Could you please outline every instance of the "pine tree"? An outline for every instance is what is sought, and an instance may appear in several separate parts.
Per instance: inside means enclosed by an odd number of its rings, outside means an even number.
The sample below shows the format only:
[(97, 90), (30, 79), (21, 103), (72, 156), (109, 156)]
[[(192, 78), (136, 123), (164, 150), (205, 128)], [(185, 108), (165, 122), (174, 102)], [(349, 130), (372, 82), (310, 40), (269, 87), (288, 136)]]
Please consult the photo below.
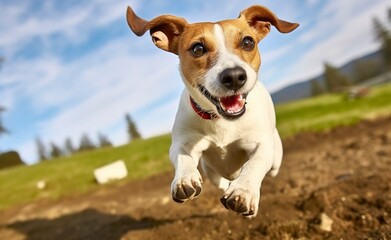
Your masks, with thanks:
[(83, 134), (80, 141), (80, 145), (78, 150), (81, 151), (91, 150), (96, 148), (94, 144), (90, 139), (87, 134)]
[(71, 154), (72, 154), (76, 151), (75, 147), (74, 147), (72, 142), (70, 138), (67, 138), (65, 141), (65, 152), (70, 155)]
[[(1, 114), (0, 117), (0, 137), (3, 135), (10, 133), (9, 132), (5, 127), (3, 124), (1, 117)], [(4, 107), (0, 106), (0, 113), (6, 110)], [(0, 151), (1, 153), (1, 148)]]
[(129, 138), (129, 142), (130, 141), (138, 139), (141, 139), (141, 134), (139, 132), (135, 122), (133, 120), (129, 114), (126, 114), (125, 119), (126, 117), (127, 129), (128, 134)]
[[(1, 115), (0, 117), (0, 136), (3, 134), (9, 133), (9, 132), (4, 126), (1, 119)], [(5, 111), (6, 111), (6, 108), (1, 106), (0, 107), (0, 114)]]
[(111, 147), (112, 145), (112, 144), (108, 138), (104, 135), (100, 133), (98, 133), (98, 137), (99, 145), (101, 148), (104, 147)]
[(57, 158), (63, 155), (63, 154), (62, 150), (54, 143), (52, 142), (50, 143), (51, 149), (50, 154), (52, 159)]
[(35, 141), (37, 149), (38, 157), (39, 161), (44, 161), (48, 159), (45, 145), (44, 144), (40, 138), (38, 137), (36, 137)]
[[(381, 44), (381, 50), (384, 62), (385, 62), (387, 69), (391, 68), (391, 34), (389, 30), (376, 18), (374, 18), (373, 21), (374, 29), (376, 37), (376, 38)], [(391, 9), (388, 10), (389, 18), (390, 23), (391, 21)]]
[(326, 92), (325, 91), (316, 80), (313, 80), (309, 83), (311, 83), (311, 90), (312, 96), (317, 96), (322, 94)]
[(349, 78), (343, 74), (335, 67), (327, 63), (325, 63), (325, 72), (324, 74), (326, 87), (329, 92), (336, 92), (344, 90), (347, 87), (351, 85)]

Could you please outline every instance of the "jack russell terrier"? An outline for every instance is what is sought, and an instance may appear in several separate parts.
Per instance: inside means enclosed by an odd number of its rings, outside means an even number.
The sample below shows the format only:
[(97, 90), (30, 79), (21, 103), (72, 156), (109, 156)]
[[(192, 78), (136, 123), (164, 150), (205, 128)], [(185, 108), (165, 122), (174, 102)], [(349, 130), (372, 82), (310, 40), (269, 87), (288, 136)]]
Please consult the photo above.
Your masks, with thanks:
[(131, 8), (127, 8), (127, 21), (130, 28), (137, 36), (141, 36), (149, 29), (153, 43), (159, 48), (178, 55), (180, 62), (180, 71), (185, 87), (179, 105), (172, 133), (172, 143), (169, 153), (171, 161), (175, 168), (175, 176), (171, 186), (172, 197), (175, 202), (182, 203), (198, 197), (202, 189), (202, 178), (200, 171), (209, 178), (211, 182), (224, 191), (221, 201), (226, 208), (245, 216), (256, 216), (260, 198), (260, 189), (262, 181), (268, 172), (273, 176), (277, 175), (283, 155), (282, 144), (276, 127), (275, 112), (270, 95), (258, 79), (258, 73), (261, 61), (257, 45), (269, 32), (272, 24), (280, 33), (288, 33), (296, 29), (300, 24), (280, 20), (273, 12), (262, 6), (252, 6), (242, 11), (237, 19), (220, 21), (215, 23), (205, 22), (190, 24), (183, 18), (170, 15), (163, 15), (147, 21), (137, 16)]

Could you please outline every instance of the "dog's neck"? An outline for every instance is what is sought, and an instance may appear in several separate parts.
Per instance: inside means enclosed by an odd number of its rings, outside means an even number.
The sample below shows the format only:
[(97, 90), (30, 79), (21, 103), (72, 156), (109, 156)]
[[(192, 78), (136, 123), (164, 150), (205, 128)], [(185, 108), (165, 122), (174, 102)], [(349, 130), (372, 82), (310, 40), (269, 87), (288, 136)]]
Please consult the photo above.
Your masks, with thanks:
[(200, 117), (206, 120), (211, 120), (219, 118), (217, 117), (219, 116), (215, 113), (210, 111), (207, 111), (201, 108), (199, 104), (197, 104), (193, 98), (189, 95), (190, 102), (193, 109)]

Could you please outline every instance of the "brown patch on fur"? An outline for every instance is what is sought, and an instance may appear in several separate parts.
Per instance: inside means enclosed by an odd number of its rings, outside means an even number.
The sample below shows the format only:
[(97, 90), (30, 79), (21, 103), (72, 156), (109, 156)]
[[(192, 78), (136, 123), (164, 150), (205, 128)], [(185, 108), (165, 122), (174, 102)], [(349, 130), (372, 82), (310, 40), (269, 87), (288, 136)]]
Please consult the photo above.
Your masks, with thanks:
[[(201, 84), (207, 71), (213, 66), (218, 56), (216, 44), (213, 32), (214, 23), (197, 23), (193, 24), (190, 24), (183, 33), (180, 40), (179, 45), (181, 46), (178, 53), (180, 60), (180, 67), (183, 74), (185, 78), (192, 86), (196, 86)], [(205, 54), (199, 57), (195, 57), (191, 52), (191, 47), (196, 43), (201, 43), (205, 46), (206, 50)]]
[[(261, 62), (260, 55), (257, 44), (267, 35), (262, 33), (262, 35), (258, 34), (256, 30), (252, 28), (250, 28), (246, 22), (239, 19), (234, 20), (227, 20), (219, 22), (219, 24), (222, 28), (223, 32), (225, 36), (225, 43), (228, 51), (240, 57), (243, 61), (247, 63), (257, 72), (258, 72)], [(241, 43), (243, 39), (248, 36), (254, 38), (255, 44), (254, 49), (250, 51), (243, 50), (241, 47)]]
[(284, 20), (279, 19), (272, 11), (265, 7), (260, 5), (256, 5), (248, 8), (244, 10), (240, 13), (239, 19), (241, 19), (248, 22), (248, 24), (261, 33), (268, 32), (270, 31), (270, 24), (274, 26), (279, 32), (284, 33), (288, 33), (296, 29), (300, 24), (288, 22)]
[(188, 24), (186, 20), (182, 18), (170, 15), (163, 15), (155, 18), (150, 21), (147, 21), (137, 16), (132, 9), (128, 6), (127, 13), (127, 21), (130, 28), (137, 36), (142, 36), (149, 30), (153, 41), (156, 46), (161, 49), (178, 55), (178, 44), (179, 38), (182, 33)]

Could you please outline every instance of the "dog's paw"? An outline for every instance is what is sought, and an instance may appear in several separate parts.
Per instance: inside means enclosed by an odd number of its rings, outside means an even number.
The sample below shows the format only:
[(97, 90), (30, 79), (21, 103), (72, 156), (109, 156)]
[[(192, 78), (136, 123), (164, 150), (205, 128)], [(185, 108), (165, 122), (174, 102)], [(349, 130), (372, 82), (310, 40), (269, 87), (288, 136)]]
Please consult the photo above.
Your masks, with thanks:
[(233, 188), (229, 187), (221, 198), (220, 201), (227, 209), (232, 210), (244, 216), (249, 217), (256, 217), (258, 210), (259, 198), (260, 200), (259, 194), (253, 192), (247, 189), (241, 188)]
[(271, 173), (269, 174), (273, 177), (276, 177), (277, 176), (279, 172), (279, 168), (272, 168), (269, 173)]
[(201, 193), (202, 187), (202, 179), (198, 171), (196, 172), (198, 173), (189, 174), (177, 179), (174, 179), (171, 186), (172, 197), (175, 202), (182, 203), (195, 198)]

